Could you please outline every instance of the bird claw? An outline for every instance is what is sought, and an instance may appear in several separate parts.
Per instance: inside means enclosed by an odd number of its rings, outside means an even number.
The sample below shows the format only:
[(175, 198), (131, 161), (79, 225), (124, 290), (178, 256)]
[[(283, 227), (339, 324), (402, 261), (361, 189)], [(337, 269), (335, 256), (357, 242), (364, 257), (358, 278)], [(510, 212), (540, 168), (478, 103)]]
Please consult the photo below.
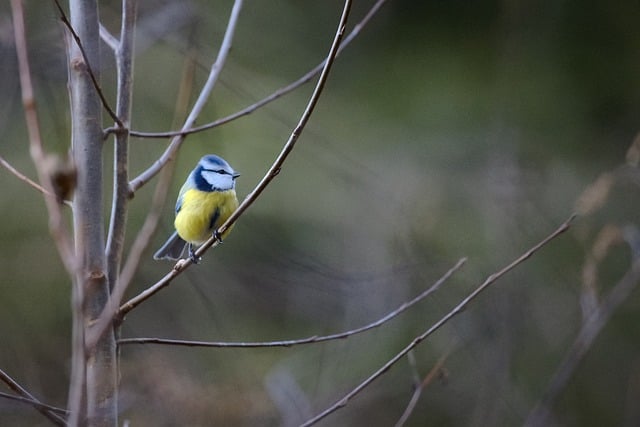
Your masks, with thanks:
[(194, 249), (192, 244), (189, 244), (188, 248), (188, 252), (189, 258), (193, 263), (193, 264), (197, 264), (201, 261), (201, 257), (196, 256)]
[(212, 235), (215, 240), (220, 244), (224, 243), (221, 235), (218, 231), (217, 229), (213, 231)]

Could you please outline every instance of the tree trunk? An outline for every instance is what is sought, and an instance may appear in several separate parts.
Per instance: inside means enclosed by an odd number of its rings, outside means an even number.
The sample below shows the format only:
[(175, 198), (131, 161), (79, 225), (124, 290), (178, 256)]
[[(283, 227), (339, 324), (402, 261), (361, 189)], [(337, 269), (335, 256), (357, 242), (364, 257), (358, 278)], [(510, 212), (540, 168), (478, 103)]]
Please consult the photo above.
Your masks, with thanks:
[[(75, 334), (80, 338), (78, 342), (84, 343), (85, 332), (101, 312), (109, 297), (109, 290), (105, 270), (103, 199), (102, 152), (103, 140), (101, 102), (90, 76), (88, 64), (98, 80), (100, 67), (99, 54), (99, 28), (97, 0), (69, 0), (71, 24), (80, 39), (86, 55), (86, 62), (75, 40), (69, 40), (69, 86), (71, 102), (72, 132), (72, 150), (78, 173), (73, 209), (76, 252), (80, 263), (75, 292), (79, 296), (79, 303), (73, 305)], [(84, 385), (78, 405), (80, 413), (71, 414), (70, 424), (98, 426), (117, 426), (117, 420), (117, 378), (115, 341), (112, 330), (104, 334), (95, 347), (87, 349), (84, 345), (74, 345), (73, 363), (84, 365), (83, 380)]]

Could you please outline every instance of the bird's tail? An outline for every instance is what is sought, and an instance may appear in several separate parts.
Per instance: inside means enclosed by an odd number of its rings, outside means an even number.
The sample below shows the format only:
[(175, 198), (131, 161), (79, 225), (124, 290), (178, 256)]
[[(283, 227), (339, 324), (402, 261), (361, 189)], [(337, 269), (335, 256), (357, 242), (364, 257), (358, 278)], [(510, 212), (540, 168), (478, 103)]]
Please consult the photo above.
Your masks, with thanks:
[(152, 257), (156, 260), (176, 260), (180, 259), (185, 251), (187, 244), (178, 234), (176, 230), (171, 236), (163, 245)]

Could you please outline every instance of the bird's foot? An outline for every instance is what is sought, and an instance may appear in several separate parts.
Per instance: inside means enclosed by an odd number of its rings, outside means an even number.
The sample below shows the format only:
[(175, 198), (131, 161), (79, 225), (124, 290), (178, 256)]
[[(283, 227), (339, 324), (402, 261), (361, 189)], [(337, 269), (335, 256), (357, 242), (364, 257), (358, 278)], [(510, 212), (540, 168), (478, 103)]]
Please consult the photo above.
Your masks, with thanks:
[(201, 257), (196, 256), (194, 249), (192, 244), (189, 244), (188, 248), (188, 252), (189, 258), (193, 263), (193, 264), (197, 264), (201, 261)]

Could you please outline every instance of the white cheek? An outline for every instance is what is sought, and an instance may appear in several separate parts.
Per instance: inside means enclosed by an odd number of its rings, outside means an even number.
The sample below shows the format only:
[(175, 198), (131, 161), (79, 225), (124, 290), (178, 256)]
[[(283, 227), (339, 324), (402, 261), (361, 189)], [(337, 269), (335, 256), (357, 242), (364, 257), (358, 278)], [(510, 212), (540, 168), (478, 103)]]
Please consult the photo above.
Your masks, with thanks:
[(204, 170), (206, 171), (202, 171), (202, 176), (207, 183), (211, 185), (212, 188), (224, 189), (228, 189), (232, 187), (233, 183), (231, 177), (228, 175)]

